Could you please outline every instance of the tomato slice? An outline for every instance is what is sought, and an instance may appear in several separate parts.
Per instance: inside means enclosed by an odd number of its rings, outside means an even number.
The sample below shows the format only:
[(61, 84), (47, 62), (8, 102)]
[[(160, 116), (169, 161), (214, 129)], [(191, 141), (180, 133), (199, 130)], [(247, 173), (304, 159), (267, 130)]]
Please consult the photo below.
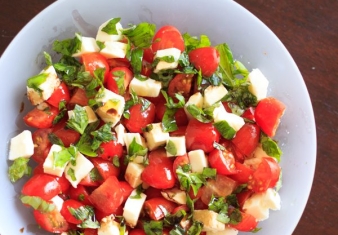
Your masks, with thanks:
[(156, 188), (150, 187), (148, 187), (144, 192), (147, 196), (147, 200), (151, 199), (152, 198), (162, 197), (161, 190)]
[(43, 163), (45, 160), (49, 152), (52, 145), (48, 138), (48, 134), (52, 132), (52, 129), (37, 129), (37, 130), (33, 132), (32, 137), (34, 145), (34, 153), (32, 156), (33, 159), (38, 163)]
[(26, 114), (23, 119), (26, 124), (31, 127), (38, 128), (48, 128), (52, 127), (54, 119), (55, 119), (59, 112), (58, 108), (56, 108), (46, 103), (42, 103)]
[(203, 47), (201, 48), (197, 48), (189, 52), (189, 59), (196, 69), (201, 70), (203, 76), (208, 77), (210, 77), (216, 70), (218, 66), (220, 61), (220, 57), (218, 51), (213, 47)]
[(185, 137), (186, 135), (186, 146), (188, 150), (195, 150), (200, 149), (207, 153), (211, 152), (214, 148), (214, 145), (213, 147), (214, 142), (219, 142), (220, 136), (219, 132), (217, 130), (212, 123), (202, 123), (195, 119), (191, 119), (189, 122), (187, 127)]
[(259, 125), (263, 132), (267, 134), (268, 136), (273, 137), (275, 134), (280, 122), (280, 119), (284, 113), (284, 112), (286, 108), (284, 104), (280, 101), (275, 98), (271, 97), (268, 97), (261, 100), (260, 100), (255, 110), (255, 119), (258, 125)]
[(236, 173), (232, 175), (228, 176), (240, 184), (248, 183), (248, 182), (254, 171), (250, 168), (243, 164), (238, 162), (235, 162)]
[(122, 192), (123, 202), (125, 202), (128, 198), (134, 189), (132, 188), (128, 182), (124, 181), (120, 181), (120, 187)]
[[(174, 116), (174, 118), (178, 127), (182, 126), (186, 126), (188, 123), (188, 118), (184, 110), (184, 108), (178, 108)], [(165, 102), (161, 102), (156, 105), (156, 118), (160, 120), (162, 120), (166, 110)]]
[(69, 228), (69, 224), (57, 209), (54, 210), (50, 212), (41, 212), (38, 210), (34, 210), (33, 213), (35, 219), (39, 226), (49, 232), (54, 233), (59, 233), (66, 232)]
[(80, 133), (72, 129), (70, 129), (66, 127), (67, 119), (63, 119), (53, 127), (53, 133), (61, 140), (65, 147), (69, 147), (72, 143), (73, 144), (77, 143), (80, 138)]
[[(108, 89), (117, 94), (123, 95), (127, 89), (128, 86), (133, 77), (133, 74), (131, 70), (126, 67), (116, 67), (112, 69), (107, 76), (106, 86), (107, 88)], [(118, 78), (123, 80), (123, 91), (119, 91), (117, 83)]]
[(143, 182), (144, 182), (153, 187), (159, 189), (165, 189), (172, 188), (175, 184), (175, 178), (173, 172), (173, 164), (171, 160), (166, 155), (166, 151), (162, 148), (161, 148), (150, 152), (148, 157), (149, 159), (149, 165), (147, 165), (141, 175)]
[(244, 212), (240, 212), (242, 218), (240, 222), (234, 225), (232, 223), (230, 226), (238, 230), (238, 231), (249, 232), (253, 230), (257, 227), (258, 222), (255, 217), (249, 214)]
[(129, 235), (146, 235), (145, 231), (142, 229), (133, 229), (129, 231), (128, 234)]
[(152, 45), (152, 49), (155, 54), (158, 50), (161, 50), (171, 48), (176, 48), (183, 52), (185, 48), (185, 46), (183, 38), (179, 30), (172, 26), (168, 25), (160, 28), (154, 36)]
[(89, 194), (86, 188), (82, 185), (77, 185), (77, 188), (70, 187), (69, 193), (69, 197), (72, 199), (76, 200), (86, 205), (92, 206), (92, 204), (89, 199)]
[(66, 101), (64, 102), (68, 103), (70, 99), (70, 93), (68, 88), (66, 84), (67, 83), (62, 82), (61, 83), (54, 91), (51, 96), (46, 102), (55, 107), (58, 108), (61, 101)]
[(176, 179), (178, 179), (178, 177), (176, 171), (177, 170), (179, 166), (183, 166), (188, 164), (190, 163), (187, 154), (185, 154), (181, 156), (177, 156), (175, 159), (173, 163), (173, 172)]
[(185, 97), (185, 98), (189, 98), (192, 85), (193, 75), (194, 74), (187, 74), (179, 73), (181, 74), (177, 74), (170, 82), (168, 86), (168, 95), (173, 98), (175, 98), (175, 94), (177, 93)]
[(103, 180), (105, 180), (109, 178), (111, 176), (118, 176), (120, 172), (120, 169), (114, 165), (111, 161), (106, 160), (96, 157), (97, 158), (92, 158), (91, 161), (96, 169), (97, 169), (100, 175), (102, 176)]
[(64, 201), (60, 212), (63, 217), (64, 217), (67, 222), (74, 224), (80, 224), (82, 221), (78, 219), (75, 218), (73, 214), (69, 211), (69, 208), (77, 209), (85, 205), (76, 200), (72, 199), (67, 199), (69, 200)]
[(110, 69), (109, 66), (107, 59), (101, 54), (97, 52), (93, 52), (95, 53), (91, 53), (83, 54), (81, 58), (83, 63), (85, 67), (85, 70), (89, 72), (92, 76), (94, 75), (94, 71), (99, 68), (104, 68), (105, 70), (103, 83), (107, 82), (105, 81)]
[(108, 142), (103, 142), (100, 144), (100, 148), (98, 156), (99, 157), (105, 160), (112, 160), (114, 156), (115, 157), (122, 157), (123, 153), (123, 146), (115, 140), (112, 140)]
[(256, 124), (246, 123), (237, 132), (235, 136), (232, 140), (232, 142), (237, 150), (247, 157), (251, 155), (254, 150), (255, 150), (259, 143), (260, 135), (260, 129)]
[(172, 212), (177, 206), (177, 204), (173, 202), (169, 201), (162, 197), (157, 197), (159, 198), (153, 198), (145, 201), (144, 205), (144, 209), (151, 219), (159, 221), (157, 220), (159, 220), (165, 217), (165, 215)]
[(108, 58), (107, 61), (110, 68), (112, 69), (116, 67), (126, 67), (130, 68), (130, 61), (126, 58)]
[(211, 167), (216, 169), (217, 173), (217, 174), (228, 175), (234, 174), (236, 173), (235, 160), (234, 156), (231, 152), (226, 149), (222, 150), (218, 149), (213, 149), (209, 154), (208, 158), (208, 162), (209, 162)]
[(96, 229), (85, 228), (83, 232), (83, 235), (98, 235), (98, 230)]
[(81, 106), (87, 106), (89, 100), (86, 94), (85, 90), (84, 90), (80, 88), (76, 88), (72, 95), (70, 100), (69, 103), (68, 107), (69, 109), (73, 109), (76, 104), (77, 104)]

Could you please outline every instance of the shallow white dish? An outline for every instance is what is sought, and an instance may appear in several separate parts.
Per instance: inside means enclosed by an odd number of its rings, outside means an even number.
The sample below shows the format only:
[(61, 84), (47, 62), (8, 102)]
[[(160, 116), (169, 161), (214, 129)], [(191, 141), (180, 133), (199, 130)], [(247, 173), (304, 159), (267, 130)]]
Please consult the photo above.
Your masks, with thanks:
[(20, 189), (26, 179), (22, 180), (14, 185), (7, 179), (8, 162), (8, 140), (20, 131), (26, 128), (21, 119), (26, 111), (19, 113), (22, 102), (26, 100), (25, 93), (25, 82), (27, 78), (39, 72), (43, 66), (44, 60), (42, 51), (51, 52), (51, 44), (53, 40), (72, 37), (76, 31), (86, 35), (95, 35), (98, 26), (103, 22), (112, 17), (121, 17), (123, 25), (145, 21), (154, 23), (158, 26), (169, 24), (176, 26), (181, 32), (188, 32), (192, 35), (206, 34), (211, 38), (214, 45), (224, 42), (228, 43), (237, 59), (243, 62), (248, 69), (259, 68), (270, 81), (269, 94), (286, 103), (287, 109), (276, 137), (284, 153), (281, 164), (283, 171), (283, 186), (280, 192), (282, 200), (282, 211), (272, 212), (269, 219), (259, 224), (262, 229), (258, 235), (291, 235), (298, 222), (306, 205), (313, 179), (316, 157), (316, 137), (314, 117), (310, 99), (303, 79), (297, 67), (289, 53), (280, 41), (265, 25), (249, 12), (236, 3), (230, 0), (218, 1), (214, 0), (206, 2), (202, 0), (168, 1), (138, 0), (89, 0), (85, 1), (71, 0), (59, 0), (44, 10), (25, 26), (12, 42), (0, 59), (0, 78), (3, 85), (0, 89), (2, 111), (0, 115), (2, 125), (0, 130), (1, 136), (0, 147), (1, 151), (0, 170), (1, 193), (0, 230), (0, 235), (33, 234), (40, 235), (44, 233), (36, 226), (30, 210), (24, 207), (19, 200)]

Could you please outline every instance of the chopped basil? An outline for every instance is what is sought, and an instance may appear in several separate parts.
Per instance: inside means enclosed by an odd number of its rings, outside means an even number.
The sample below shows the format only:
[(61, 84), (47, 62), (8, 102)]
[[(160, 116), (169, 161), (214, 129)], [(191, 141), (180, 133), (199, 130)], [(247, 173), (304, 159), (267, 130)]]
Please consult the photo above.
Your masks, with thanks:
[(103, 180), (103, 179), (97, 168), (94, 167), (89, 173), (89, 178), (90, 176), (91, 181), (95, 182)]
[(136, 189), (136, 194), (132, 196), (130, 196), (130, 198), (135, 199), (141, 199), (141, 192), (142, 194), (144, 190), (141, 183)]
[(207, 47), (211, 45), (211, 43), (208, 37), (209, 36), (204, 35), (200, 35), (200, 39), (194, 36), (192, 36), (188, 33), (185, 33), (182, 35), (185, 43), (185, 47), (187, 52), (189, 52), (194, 49), (203, 47)]
[[(238, 106), (238, 107), (234, 107), (237, 109), (233, 110), (235, 108), (230, 106), (234, 112), (240, 115), (244, 112), (244, 109), (257, 105), (257, 97), (248, 91), (248, 84), (244, 84), (244, 85), (239, 86), (232, 89), (228, 91), (228, 92), (224, 98), (222, 98), (222, 101), (225, 101), (237, 104)], [(239, 107), (239, 108), (243, 110), (238, 110), (238, 108)]]
[(52, 64), (52, 59), (50, 55), (49, 53), (48, 55), (48, 53), (44, 51), (44, 53), (43, 51), (46, 63), (48, 66), (52, 66), (53, 62)]
[(116, 82), (118, 89), (120, 95), (123, 95), (125, 92), (124, 81), (126, 79), (124, 79), (126, 75), (124, 71), (120, 70), (119, 71), (115, 71), (112, 73), (113, 77), (113, 78)]
[(63, 54), (61, 55), (71, 56), (82, 48), (81, 47), (82, 42), (81, 37), (79, 34), (75, 34), (75, 37), (71, 39), (67, 39), (60, 41), (59, 40), (55, 40), (53, 44), (53, 50), (58, 53)]
[(156, 221), (153, 220), (149, 221), (144, 221), (143, 224), (143, 228), (146, 234), (149, 235), (162, 235), (163, 233), (163, 221)]
[(275, 158), (279, 163), (281, 159), (282, 152), (278, 145), (276, 141), (275, 141), (269, 137), (263, 134), (262, 133), (260, 140), (260, 142), (262, 145), (263, 150), (270, 156)]
[(14, 160), (12, 165), (9, 167), (8, 176), (11, 182), (14, 183), (25, 175), (29, 176), (30, 175), (32, 170), (30, 166), (28, 165), (29, 159), (30, 158), (28, 158), (21, 157)]
[(236, 132), (228, 123), (227, 121), (223, 120), (224, 121), (220, 121), (213, 124), (220, 133), (221, 134), (223, 138), (230, 140), (231, 139), (235, 136)]
[(80, 133), (81, 134), (83, 134), (88, 124), (88, 116), (85, 108), (78, 105), (75, 105), (74, 109), (73, 110), (73, 114), (69, 119), (67, 122), (67, 127), (72, 129)]
[(188, 230), (186, 234), (189, 235), (199, 235), (202, 231), (203, 225), (204, 224), (198, 221), (193, 221), (193, 224), (192, 225)]
[(179, 224), (186, 215), (187, 214), (185, 210), (181, 209), (182, 210), (178, 210), (175, 214), (169, 214), (171, 213), (166, 214), (163, 220), (163, 224), (165, 227), (169, 227), (174, 226), (177, 224)]
[(213, 119), (213, 117), (209, 114), (205, 113), (202, 109), (198, 107), (194, 104), (189, 104), (191, 105), (186, 106), (186, 109), (189, 113), (191, 115), (199, 121), (205, 123), (210, 123)]
[(110, 35), (118, 35), (118, 32), (116, 28), (116, 24), (120, 22), (121, 18), (114, 18), (112, 19), (100, 30)]
[(97, 46), (99, 47), (100, 51), (106, 47), (104, 43), (105, 42), (97, 41), (96, 42)]
[(73, 146), (68, 147), (70, 148), (65, 148), (63, 147), (61, 151), (57, 152), (53, 152), (53, 166), (56, 167), (63, 167), (70, 161), (74, 161), (76, 158), (76, 148)]
[(44, 83), (49, 75), (48, 73), (40, 73), (40, 74), (30, 77), (27, 81), (27, 85), (28, 87), (33, 89), (39, 92), (41, 92), (41, 88), (40, 90), (39, 86)]
[(93, 151), (97, 150), (100, 146), (102, 142), (108, 142), (115, 139), (114, 135), (112, 133), (111, 129), (111, 125), (110, 123), (106, 123), (103, 125), (98, 129), (90, 133), (93, 137), (92, 145), (91, 147)]
[(167, 152), (174, 156), (176, 156), (177, 152), (177, 149), (175, 143), (173, 141), (169, 140), (167, 143), (165, 148)]
[(143, 50), (139, 48), (137, 48), (131, 51), (131, 61), (130, 61), (133, 71), (134, 75), (140, 75), (141, 73), (142, 68)]
[(162, 128), (164, 132), (170, 132), (174, 131), (178, 129), (175, 118), (175, 114), (177, 110), (176, 108), (170, 109), (171, 108), (166, 108), (165, 112), (162, 119)]
[(54, 210), (55, 209), (55, 205), (52, 203), (50, 203), (42, 199), (40, 198), (42, 197), (32, 196), (22, 196), (21, 198), (21, 202), (26, 205), (29, 205), (36, 210), (38, 210), (44, 213), (50, 212)]
[(70, 176), (72, 181), (76, 181), (76, 179), (75, 172), (73, 168), (69, 168), (67, 171), (67, 175), (69, 175)]
[(56, 124), (66, 115), (67, 111), (66, 102), (67, 101), (63, 100), (59, 102), (59, 111), (58, 115), (54, 118), (53, 123), (54, 126)]
[(71, 207), (68, 207), (69, 212), (77, 219), (82, 221), (81, 223), (77, 225), (77, 227), (82, 228), (88, 228), (95, 229), (100, 227), (100, 226), (99, 222), (95, 219), (95, 215), (93, 207), (89, 206), (82, 206), (76, 209), (75, 209)]
[(229, 47), (226, 43), (222, 43), (224, 44), (217, 45), (216, 48), (219, 53), (220, 57), (220, 61), (218, 69), (216, 72), (222, 79), (224, 84), (230, 87), (234, 87), (235, 83), (233, 75), (233, 67), (234, 61), (232, 53)]
[(136, 142), (136, 140), (135, 136), (129, 146), (128, 153), (128, 157), (129, 161), (133, 160), (136, 156), (145, 156), (147, 154), (148, 150), (149, 149), (141, 145)]
[(155, 33), (156, 27), (156, 25), (147, 23), (145, 22), (139, 23), (141, 24), (131, 26), (130, 28), (124, 29), (122, 30), (122, 34), (126, 35), (133, 45), (138, 48), (147, 48), (152, 44), (152, 40)]
[(114, 156), (112, 159), (112, 162), (115, 167), (120, 167), (120, 163), (119, 158), (118, 156)]
[(129, 119), (130, 115), (129, 109), (133, 106), (137, 104), (141, 104), (141, 112), (143, 112), (148, 109), (151, 103), (151, 102), (144, 98), (140, 97), (139, 98), (133, 90), (131, 93), (131, 99), (128, 100), (125, 105), (123, 116), (128, 119)]
[(53, 133), (49, 133), (48, 135), (48, 139), (52, 144), (56, 144), (61, 146), (65, 146), (64, 145), (61, 139)]

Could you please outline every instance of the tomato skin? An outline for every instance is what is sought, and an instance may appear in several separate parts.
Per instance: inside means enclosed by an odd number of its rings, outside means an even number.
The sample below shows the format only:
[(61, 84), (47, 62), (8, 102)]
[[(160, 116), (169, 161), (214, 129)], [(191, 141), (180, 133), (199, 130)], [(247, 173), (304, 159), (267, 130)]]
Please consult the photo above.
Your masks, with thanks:
[(178, 179), (178, 177), (176, 171), (177, 170), (179, 166), (183, 166), (189, 164), (190, 162), (188, 157), (187, 154), (183, 154), (185, 155), (177, 156), (175, 159), (173, 163), (173, 172), (176, 179)]
[(259, 143), (260, 135), (260, 129), (258, 125), (249, 123), (245, 123), (237, 132), (235, 136), (232, 140), (232, 142), (237, 150), (245, 156), (247, 157), (251, 155), (254, 150), (255, 150)]
[(120, 173), (120, 169), (114, 165), (111, 161), (106, 160), (96, 157), (97, 158), (92, 158), (91, 161), (96, 169), (97, 169), (100, 175), (102, 176), (103, 180), (105, 180), (109, 178), (110, 176), (114, 176), (118, 177), (119, 173)]
[(37, 196), (43, 199), (44, 200), (48, 201), (54, 197), (62, 192), (59, 182), (53, 176), (45, 174), (36, 174), (38, 175), (33, 175), (24, 185), (21, 191), (22, 194), (28, 196)]
[(69, 210), (69, 207), (75, 209), (77, 209), (85, 205), (76, 200), (70, 199), (69, 199), (65, 201), (64, 202), (60, 211), (61, 215), (64, 217), (67, 222), (74, 224), (79, 224), (83, 221), (77, 219), (73, 216)]
[(120, 187), (122, 192), (123, 202), (125, 202), (128, 198), (133, 190), (134, 190), (130, 185), (130, 184), (125, 181), (120, 181), (119, 184), (120, 182)]
[[(126, 67), (115, 67), (108, 73), (107, 78), (106, 85), (107, 89), (108, 89), (117, 94), (123, 95), (129, 85), (129, 84), (133, 77), (133, 74), (131, 70)], [(117, 84), (115, 78), (120, 78), (118, 77), (123, 77), (124, 83), (124, 91), (121, 93), (119, 92)]]
[(77, 143), (80, 138), (80, 133), (72, 129), (70, 129), (66, 127), (67, 121), (67, 119), (63, 119), (53, 127), (53, 133), (61, 140), (65, 147), (69, 147), (72, 143), (73, 144)]
[(280, 101), (275, 98), (271, 97), (267, 97), (259, 101), (255, 110), (255, 119), (257, 124), (262, 130), (262, 131), (270, 137), (273, 137), (275, 134), (280, 122), (280, 119), (284, 113), (284, 112), (286, 108), (284, 104)]
[(89, 194), (86, 188), (82, 185), (78, 185), (77, 188), (70, 187), (69, 193), (69, 197), (72, 199), (76, 200), (86, 205), (92, 206), (92, 204), (89, 199)]
[(72, 94), (70, 100), (68, 104), (68, 109), (73, 109), (75, 106), (77, 104), (81, 106), (87, 106), (88, 104), (89, 99), (86, 94), (85, 90), (84, 90), (80, 88), (76, 88), (74, 92)]
[(153, 38), (152, 47), (153, 52), (155, 53), (159, 50), (161, 50), (171, 48), (176, 48), (183, 52), (185, 48), (183, 37), (178, 29), (172, 26), (168, 25), (161, 27), (156, 33)]
[[(174, 116), (174, 118), (178, 127), (181, 126), (186, 126), (188, 123), (188, 118), (184, 110), (184, 108), (178, 108)], [(162, 120), (166, 110), (165, 102), (161, 102), (156, 105), (156, 118), (160, 120)]]
[(243, 164), (238, 162), (235, 162), (236, 173), (229, 176), (231, 178), (240, 184), (248, 183), (248, 182), (254, 171), (250, 168)]
[(241, 212), (242, 220), (237, 224), (236, 225), (230, 224), (230, 226), (238, 230), (238, 231), (249, 232), (253, 230), (257, 227), (258, 222), (255, 218), (255, 217), (247, 213), (243, 212)]
[(103, 183), (92, 192), (89, 198), (93, 205), (99, 210), (107, 214), (112, 214), (121, 204), (123, 200), (123, 194), (121, 190), (119, 181), (118, 180), (115, 176), (110, 176), (110, 177), (106, 179)]
[(70, 99), (70, 94), (69, 90), (67, 86), (64, 82), (61, 82), (61, 83), (54, 91), (51, 96), (46, 102), (55, 107), (58, 108), (61, 101), (66, 101), (64, 102), (68, 103)]
[(162, 197), (157, 197), (159, 198), (153, 198), (145, 201), (144, 205), (144, 209), (151, 219), (155, 220), (159, 220), (163, 218), (168, 213), (172, 213), (172, 212), (177, 206), (177, 204), (166, 199)]
[(188, 150), (195, 150), (200, 149), (207, 153), (211, 152), (214, 149), (213, 144), (215, 142), (219, 142), (220, 136), (219, 132), (215, 128), (212, 123), (202, 123), (195, 119), (191, 119), (188, 124), (185, 135), (186, 137), (186, 145)]
[(189, 59), (196, 69), (201, 70), (203, 76), (208, 77), (210, 77), (216, 70), (218, 66), (220, 61), (220, 57), (218, 51), (213, 47), (203, 47), (201, 48), (197, 48), (189, 52)]
[(129, 231), (128, 234), (129, 235), (146, 235), (146, 234), (143, 229), (133, 229)]
[(122, 157), (123, 153), (123, 146), (115, 140), (111, 140), (108, 142), (102, 142), (100, 146), (100, 150), (98, 156), (99, 157), (105, 160), (111, 160), (116, 156), (120, 158)]
[(124, 58), (108, 58), (107, 61), (110, 68), (112, 69), (116, 67), (125, 67), (130, 68), (130, 61), (128, 59)]
[(52, 145), (48, 138), (48, 134), (52, 132), (52, 129), (37, 129), (37, 130), (33, 132), (32, 137), (34, 145), (34, 153), (32, 156), (32, 157), (37, 163), (41, 163), (42, 164), (45, 160), (47, 156)]
[(107, 59), (101, 54), (97, 52), (95, 52), (91, 53), (83, 54), (81, 57), (83, 63), (86, 71), (91, 72), (89, 73), (93, 76), (94, 75), (94, 71), (99, 68), (104, 68), (105, 70), (103, 83), (107, 82), (106, 81), (106, 78), (109, 72), (109, 65)]
[(53, 210), (54, 211), (44, 213), (39, 211), (40, 210), (34, 210), (33, 213), (35, 219), (39, 226), (45, 230), (52, 233), (60, 233), (65, 232), (69, 229), (69, 225), (68, 223), (57, 209)]
[(211, 167), (216, 169), (217, 170), (217, 174), (227, 175), (236, 174), (235, 159), (233, 155), (230, 151), (226, 150), (214, 149), (209, 154), (208, 158), (208, 162), (209, 162)]
[[(171, 160), (166, 155), (166, 151), (163, 149), (157, 149), (155, 150), (150, 152), (148, 157), (149, 159), (149, 165), (145, 167), (144, 171), (143, 171), (141, 176), (143, 181), (152, 187), (159, 189), (165, 189), (172, 188), (175, 184), (175, 178), (173, 172), (173, 164)], [(156, 175), (156, 177), (153, 176)]]
[(142, 128), (144, 128), (149, 124), (153, 123), (153, 122), (155, 118), (155, 105), (151, 103), (150, 103), (149, 107), (146, 110), (142, 111), (142, 104), (136, 104), (134, 105), (129, 109), (130, 115), (129, 119), (124, 118), (122, 121), (125, 126), (129, 131), (129, 132), (136, 133), (142, 133)]
[(162, 197), (161, 190), (156, 188), (150, 187), (148, 187), (144, 192), (147, 196), (147, 200), (154, 198), (161, 197)]
[(176, 92), (177, 93), (187, 98), (190, 96), (190, 91), (192, 86), (193, 74), (185, 74), (181, 73), (176, 75), (175, 76), (170, 82), (168, 86), (168, 95), (171, 97), (176, 99), (175, 96)]
[(58, 108), (56, 108), (46, 103), (42, 103), (26, 114), (23, 118), (24, 121), (28, 126), (36, 128), (48, 128), (52, 127), (54, 119), (58, 114), (59, 112)]
[(241, 116), (244, 118), (255, 122), (255, 109), (254, 107), (250, 107), (248, 108), (247, 108)]
[(84, 229), (83, 234), (84, 235), (98, 235), (98, 233), (97, 229), (93, 229), (88, 228)]

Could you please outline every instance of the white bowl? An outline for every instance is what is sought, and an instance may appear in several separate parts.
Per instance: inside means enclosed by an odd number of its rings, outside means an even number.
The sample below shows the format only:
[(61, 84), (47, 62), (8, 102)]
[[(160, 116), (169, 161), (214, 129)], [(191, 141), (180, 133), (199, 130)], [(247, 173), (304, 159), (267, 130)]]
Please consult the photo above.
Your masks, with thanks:
[[(269, 90), (269, 95), (276, 97), (286, 104), (287, 109), (276, 137), (284, 153), (281, 164), (283, 171), (283, 186), (280, 192), (282, 200), (282, 210), (270, 213), (269, 219), (259, 224), (262, 229), (258, 234), (263, 235), (291, 235), (298, 222), (306, 205), (313, 180), (316, 156), (316, 136), (313, 112), (309, 96), (301, 75), (293, 59), (280, 41), (265, 25), (249, 12), (236, 3), (230, 0), (209, 1), (195, 0), (173, 1), (133, 0), (120, 1), (116, 0), (88, 0), (84, 1), (72, 0), (59, 0), (44, 10), (25, 26), (2, 55), (0, 62), (1, 96), (1, 136), (0, 147), (1, 151), (0, 170), (1, 187), (0, 200), (1, 204), (0, 217), (0, 234), (5, 235), (28, 234), (46, 234), (36, 227), (30, 210), (24, 207), (19, 199), (20, 189), (26, 179), (12, 185), (6, 176), (9, 164), (8, 157), (8, 140), (21, 130), (25, 129), (22, 119), (23, 113), (19, 113), (22, 102), (26, 100), (25, 93), (25, 82), (27, 78), (39, 72), (43, 66), (44, 62), (42, 51), (51, 51), (52, 40), (73, 37), (75, 31), (87, 35), (95, 35), (98, 26), (103, 22), (112, 17), (121, 17), (123, 25), (145, 21), (154, 23), (158, 26), (169, 24), (176, 26), (182, 32), (188, 32), (192, 35), (206, 34), (211, 38), (214, 45), (218, 43), (227, 42), (230, 46), (236, 58), (243, 62), (248, 69), (259, 68), (270, 81)], [(19, 231), (24, 228), (23, 232)]]

